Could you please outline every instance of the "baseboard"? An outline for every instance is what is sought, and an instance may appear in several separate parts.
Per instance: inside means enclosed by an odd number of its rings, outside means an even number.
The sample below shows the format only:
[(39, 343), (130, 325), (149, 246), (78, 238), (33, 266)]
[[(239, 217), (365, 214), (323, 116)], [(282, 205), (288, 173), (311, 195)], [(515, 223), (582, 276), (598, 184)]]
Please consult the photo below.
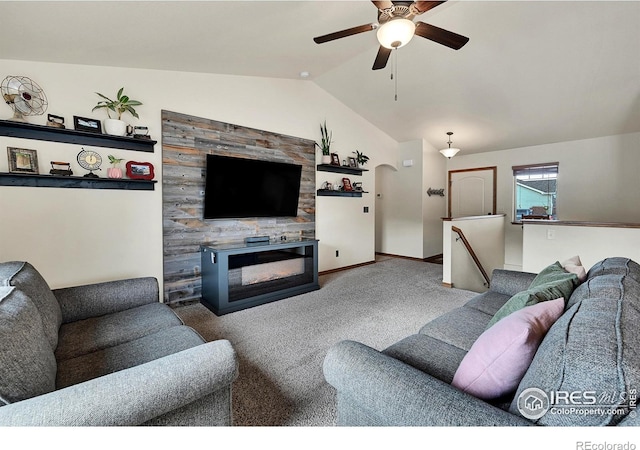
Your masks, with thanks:
[(454, 287), (453, 283), (450, 283), (442, 282), (442, 286), (448, 288), (452, 288)]
[(419, 258), (393, 254), (380, 252), (375, 252), (376, 255), (386, 256), (390, 257), (406, 259), (421, 262), (436, 262), (442, 259), (443, 255), (444, 254), (439, 254), (435, 255), (425, 258)]
[(420, 262), (424, 262), (425, 260), (426, 259), (411, 257), (387, 253), (377, 252), (375, 252), (376, 255), (385, 256), (410, 260)]
[(343, 267), (319, 272), (319, 276), (334, 273), (352, 269), (356, 268), (373, 264), (375, 264), (375, 261), (370, 261), (368, 262), (362, 263)]
[(427, 262), (437, 262), (442, 260), (443, 256), (443, 254), (438, 254), (425, 258), (424, 261)]

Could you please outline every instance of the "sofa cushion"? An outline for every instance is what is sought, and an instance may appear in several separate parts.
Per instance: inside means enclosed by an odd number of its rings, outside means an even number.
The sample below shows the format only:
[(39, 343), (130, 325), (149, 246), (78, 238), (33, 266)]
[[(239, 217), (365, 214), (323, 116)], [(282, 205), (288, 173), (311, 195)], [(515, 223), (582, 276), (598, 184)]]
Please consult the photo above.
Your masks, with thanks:
[(500, 320), (510, 314), (526, 306), (530, 306), (543, 301), (553, 300), (562, 297), (568, 300), (579, 281), (577, 275), (568, 272), (564, 270), (558, 261), (542, 270), (534, 279), (528, 289), (515, 295), (508, 300), (503, 307), (498, 310), (492, 319), (488, 323), (487, 328), (491, 327)]
[(205, 343), (201, 336), (188, 326), (174, 326), (140, 338), (135, 340), (63, 361), (59, 363), (56, 384), (58, 390), (81, 382), (152, 361)]
[(26, 262), (8, 262), (0, 264), (0, 285), (10, 286), (14, 286), (25, 293), (31, 300), (37, 308), (40, 313), (45, 333), (52, 350), (55, 350), (58, 340), (58, 331), (62, 322), (62, 317), (60, 307), (48, 284), (36, 269), (30, 264)]
[(640, 282), (640, 265), (636, 262), (628, 258), (618, 257), (611, 257), (603, 260), (593, 265), (589, 270), (587, 274), (588, 279), (601, 275), (608, 275), (606, 274), (615, 275), (626, 275)]
[(420, 329), (419, 333), (427, 335), (463, 350), (468, 351), (480, 335), (484, 332), (486, 325), (492, 316), (476, 309), (464, 306), (456, 308), (449, 312), (443, 315), (438, 317), (425, 325)]
[(509, 315), (485, 331), (473, 345), (462, 361), (453, 378), (452, 385), (476, 397), (484, 399), (495, 399), (515, 391), (531, 362), (544, 336), (553, 323), (558, 319), (564, 310), (564, 299), (560, 299), (544, 302), (521, 309)]
[[(640, 283), (626, 274), (609, 274), (590, 278), (572, 295), (569, 308), (549, 331), (518, 388), (510, 409), (515, 414), (519, 414), (519, 399), (525, 401), (528, 389), (537, 388), (546, 394), (549, 408), (554, 408), (555, 413), (549, 412), (534, 420), (541, 425), (555, 426), (574, 425), (584, 426), (597, 425), (615, 425), (624, 418), (625, 414), (613, 414), (612, 409), (604, 406), (620, 407), (623, 413), (628, 401), (628, 394), (640, 384), (640, 334), (637, 330), (640, 322)], [(559, 392), (575, 392), (584, 393), (588, 391), (596, 398), (599, 409), (585, 405), (569, 404), (550, 393)], [(568, 407), (579, 408), (584, 414), (570, 413)], [(578, 397), (577, 401), (590, 402), (588, 398)]]
[(16, 287), (0, 287), (0, 406), (19, 401), (50, 392), (55, 389), (56, 363), (53, 352), (48, 342), (38, 310), (29, 297)]
[(57, 347), (55, 355), (58, 362), (73, 358), (127, 342), (159, 331), (165, 328), (182, 325), (182, 322), (169, 306), (161, 303), (152, 303), (115, 313), (64, 324), (60, 328), (58, 349)]
[(490, 290), (476, 296), (467, 302), (464, 306), (476, 309), (492, 316), (509, 300), (511, 296)]
[(382, 353), (386, 354), (445, 382), (450, 383), (453, 378), (455, 372), (466, 353), (466, 351), (437, 339), (427, 335), (421, 334), (416, 334), (407, 337), (384, 350)]

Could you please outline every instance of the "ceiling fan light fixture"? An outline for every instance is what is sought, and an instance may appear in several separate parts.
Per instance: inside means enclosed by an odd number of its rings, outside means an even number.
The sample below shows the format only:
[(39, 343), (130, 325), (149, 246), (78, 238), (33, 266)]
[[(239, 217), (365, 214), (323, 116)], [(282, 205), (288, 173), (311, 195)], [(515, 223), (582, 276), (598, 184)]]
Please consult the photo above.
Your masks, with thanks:
[(391, 49), (399, 48), (407, 44), (411, 40), (415, 33), (416, 26), (414, 22), (408, 19), (402, 18), (394, 18), (383, 24), (378, 28), (377, 35), (378, 40), (381, 45), (386, 48)]
[(449, 137), (448, 144), (448, 148), (440, 150), (441, 154), (449, 159), (450, 159), (457, 154), (460, 150), (459, 148), (452, 148), (451, 146), (452, 142), (451, 140), (451, 136), (454, 132), (446, 132)]

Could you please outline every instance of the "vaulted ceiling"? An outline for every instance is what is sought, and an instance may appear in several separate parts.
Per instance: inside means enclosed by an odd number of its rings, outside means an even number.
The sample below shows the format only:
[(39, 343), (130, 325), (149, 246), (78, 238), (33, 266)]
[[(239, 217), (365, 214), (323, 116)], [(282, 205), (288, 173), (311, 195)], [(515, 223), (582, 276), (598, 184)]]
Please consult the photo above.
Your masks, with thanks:
[[(457, 51), (418, 37), (393, 54), (385, 70), (370, 70), (379, 46), (373, 31), (318, 45), (313, 42), (312, 37), (376, 21), (378, 11), (370, 1), (314, 1), (136, 1), (0, 2), (0, 59), (11, 59), (299, 79), (300, 72), (310, 72), (308, 82), (314, 82), (399, 142), (423, 138), (437, 148), (446, 147), (446, 131), (454, 131), (453, 141), (465, 154), (640, 131), (640, 1), (449, 1), (421, 15), (417, 19), (471, 38), (468, 44)], [(397, 81), (398, 100), (393, 99)], [(396, 66), (396, 79), (389, 77)]]

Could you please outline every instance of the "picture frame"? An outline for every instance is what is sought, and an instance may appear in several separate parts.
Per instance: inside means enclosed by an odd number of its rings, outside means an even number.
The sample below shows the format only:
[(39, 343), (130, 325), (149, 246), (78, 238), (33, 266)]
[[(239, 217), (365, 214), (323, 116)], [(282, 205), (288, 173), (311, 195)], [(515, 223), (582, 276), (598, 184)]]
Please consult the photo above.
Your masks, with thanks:
[(32, 149), (27, 149), (12, 147), (7, 147), (9, 166), (9, 173), (35, 174), (39, 174), (37, 151)]
[(331, 153), (331, 165), (341, 166), (340, 165), (340, 159), (338, 154), (336, 153)]
[(343, 186), (343, 190), (348, 192), (353, 191), (353, 186), (352, 188), (351, 182), (349, 178), (343, 178), (342, 180)]
[(126, 173), (127, 177), (131, 179), (146, 180), (152, 180), (155, 176), (154, 170), (154, 166), (150, 163), (146, 162), (128, 161), (126, 164)]
[(357, 162), (355, 158), (353, 157), (348, 157), (349, 167), (352, 168), (357, 168)]
[(73, 115), (74, 123), (74, 129), (77, 131), (89, 132), (91, 133), (102, 134), (101, 123), (99, 120), (77, 116)]

